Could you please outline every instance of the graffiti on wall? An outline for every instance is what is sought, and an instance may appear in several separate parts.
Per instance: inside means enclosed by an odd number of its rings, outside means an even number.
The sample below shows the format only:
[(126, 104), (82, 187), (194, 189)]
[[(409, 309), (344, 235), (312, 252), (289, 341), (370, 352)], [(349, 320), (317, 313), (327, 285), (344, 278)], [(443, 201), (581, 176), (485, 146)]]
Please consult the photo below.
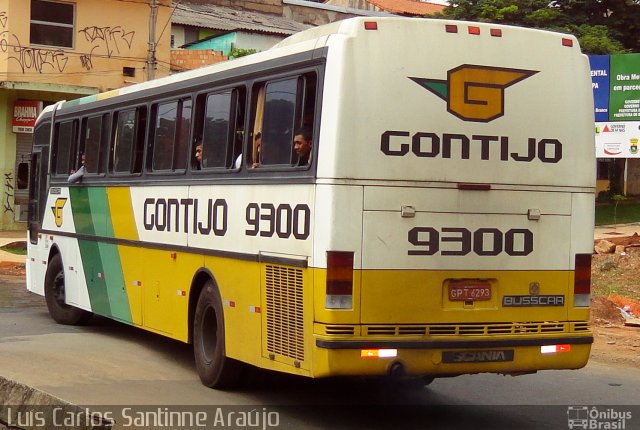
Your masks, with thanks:
[(119, 26), (113, 27), (104, 27), (90, 26), (77, 31), (82, 34), (87, 42), (95, 44), (91, 49), (90, 53), (80, 55), (81, 66), (85, 69), (89, 70), (93, 69), (92, 59), (94, 55), (99, 55), (103, 57), (110, 58), (114, 55), (122, 53), (121, 46), (124, 50), (125, 44), (127, 49), (130, 49), (132, 45), (135, 31), (128, 32)]
[(128, 31), (120, 26), (88, 26), (78, 31), (82, 38), (93, 45), (89, 52), (80, 53), (68, 51), (64, 49), (31, 48), (23, 45), (20, 40), (15, 34), (5, 30), (8, 20), (7, 12), (0, 11), (0, 35), (0, 52), (8, 53), (8, 59), (17, 62), (22, 73), (31, 72), (36, 72), (41, 74), (47, 72), (64, 73), (69, 63), (76, 54), (81, 67), (86, 70), (93, 70), (93, 57), (111, 58), (115, 55), (121, 55), (126, 49), (130, 51), (136, 31)]
[(52, 49), (35, 48), (23, 47), (16, 36), (13, 33), (12, 36), (15, 40), (15, 44), (13, 44), (9, 51), (9, 59), (17, 62), (20, 67), (22, 72), (33, 71), (40, 73), (51, 70), (59, 73), (64, 72), (69, 59), (64, 50), (60, 49), (50, 50)]
[(121, 54), (121, 46), (125, 45), (129, 49), (131, 48), (135, 31), (125, 31), (121, 26), (113, 27), (104, 27), (90, 26), (78, 31), (78, 33), (82, 34), (89, 43), (98, 43), (93, 48), (98, 48), (102, 47), (105, 50), (103, 54), (110, 58), (115, 54)]
[(14, 214), (14, 197), (13, 174), (10, 172), (4, 174), (4, 194), (3, 205), (4, 213), (10, 212)]

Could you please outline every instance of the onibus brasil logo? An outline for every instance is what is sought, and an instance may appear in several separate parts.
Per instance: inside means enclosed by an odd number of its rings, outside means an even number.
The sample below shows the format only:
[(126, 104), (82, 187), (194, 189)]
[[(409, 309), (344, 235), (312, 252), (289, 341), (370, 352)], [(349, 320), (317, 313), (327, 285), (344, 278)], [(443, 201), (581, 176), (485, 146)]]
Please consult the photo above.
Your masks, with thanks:
[(452, 114), (465, 121), (482, 122), (489, 122), (504, 115), (504, 99), (505, 89), (537, 73), (537, 71), (518, 69), (464, 64), (448, 71), (446, 80), (440, 80), (412, 77), (408, 78), (447, 102), (447, 110)]

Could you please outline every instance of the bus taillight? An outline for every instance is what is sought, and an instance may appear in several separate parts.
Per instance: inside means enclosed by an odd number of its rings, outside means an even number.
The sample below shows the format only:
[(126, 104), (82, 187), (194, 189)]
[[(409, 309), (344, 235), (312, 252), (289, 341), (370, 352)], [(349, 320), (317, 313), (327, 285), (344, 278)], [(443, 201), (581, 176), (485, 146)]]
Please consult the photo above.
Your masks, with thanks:
[(588, 307), (590, 302), (591, 276), (591, 266), (592, 254), (576, 254), (575, 258), (574, 289), (574, 306), (579, 307)]
[(325, 307), (328, 309), (351, 309), (353, 298), (353, 268), (354, 252), (332, 251), (327, 251), (327, 265), (326, 296)]

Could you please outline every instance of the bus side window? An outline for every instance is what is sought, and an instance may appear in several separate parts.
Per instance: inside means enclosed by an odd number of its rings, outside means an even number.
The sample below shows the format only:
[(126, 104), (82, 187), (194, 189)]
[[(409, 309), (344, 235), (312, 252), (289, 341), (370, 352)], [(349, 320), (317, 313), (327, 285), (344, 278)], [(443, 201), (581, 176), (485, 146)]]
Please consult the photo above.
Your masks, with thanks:
[(317, 78), (313, 72), (284, 79), (269, 81), (260, 84), (254, 91), (253, 101), (254, 123), (253, 135), (255, 136), (261, 133), (261, 145), (259, 153), (254, 147), (254, 158), (258, 158), (261, 166), (295, 166), (298, 162), (298, 157), (293, 146), (294, 131), (303, 126), (313, 129), (316, 93), (316, 84)]
[[(101, 162), (102, 142), (105, 135), (106, 113), (105, 115), (95, 116), (82, 119), (81, 140), (78, 151), (77, 159), (80, 164), (84, 153), (85, 159), (84, 163), (87, 174), (95, 174), (102, 173)], [(78, 163), (76, 170), (81, 166)]]
[[(234, 169), (241, 159), (243, 136), (245, 97), (246, 91), (244, 87), (236, 87), (199, 95), (196, 100), (194, 127), (195, 135), (193, 146), (191, 151), (192, 157), (192, 170), (229, 169)], [(200, 151), (197, 156), (196, 151)]]
[(150, 145), (152, 156), (151, 170), (156, 171), (169, 171), (184, 170), (186, 166), (189, 136), (191, 125), (191, 98), (186, 98), (180, 100), (154, 105), (152, 109), (153, 115), (155, 121), (154, 128), (150, 136)]
[(57, 123), (55, 127), (55, 135), (53, 155), (53, 163), (54, 165), (52, 169), (56, 175), (67, 176), (74, 168), (72, 160), (75, 154), (77, 131), (77, 123), (76, 119), (71, 121), (68, 121)]
[(232, 143), (231, 152), (233, 163), (231, 167), (238, 168), (242, 165), (243, 154), (244, 126), (246, 103), (246, 91), (244, 87), (241, 87), (233, 90), (233, 114), (231, 123), (232, 129)]
[(114, 130), (111, 150), (110, 171), (116, 173), (140, 173), (142, 168), (142, 157), (144, 146), (145, 129), (146, 119), (146, 107), (140, 107), (116, 112), (114, 116)]

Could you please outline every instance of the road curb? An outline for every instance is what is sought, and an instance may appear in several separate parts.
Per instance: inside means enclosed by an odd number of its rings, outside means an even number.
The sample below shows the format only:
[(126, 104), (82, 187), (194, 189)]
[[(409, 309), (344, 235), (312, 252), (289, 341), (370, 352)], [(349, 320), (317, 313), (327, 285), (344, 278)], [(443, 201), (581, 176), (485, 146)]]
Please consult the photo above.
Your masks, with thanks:
[(73, 429), (77, 430), (104, 429), (112, 429), (113, 422), (97, 421), (91, 415), (90, 410), (67, 402), (61, 399), (21, 383), (0, 376), (0, 427), (20, 430), (37, 429), (51, 430), (56, 429)]

